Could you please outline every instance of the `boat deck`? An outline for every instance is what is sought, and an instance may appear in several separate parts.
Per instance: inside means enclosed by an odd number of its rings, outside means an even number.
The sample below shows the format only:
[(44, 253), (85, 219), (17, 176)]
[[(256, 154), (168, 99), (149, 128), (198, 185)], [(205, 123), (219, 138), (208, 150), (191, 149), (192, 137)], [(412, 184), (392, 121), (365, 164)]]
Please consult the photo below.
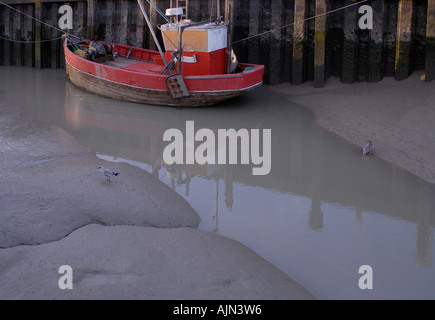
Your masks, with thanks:
[(128, 70), (130, 71), (144, 73), (149, 73), (160, 74), (163, 69), (163, 66), (154, 64), (155, 63), (133, 59), (127, 59), (123, 57), (114, 57), (113, 60), (109, 60), (101, 63), (107, 65), (111, 67)]

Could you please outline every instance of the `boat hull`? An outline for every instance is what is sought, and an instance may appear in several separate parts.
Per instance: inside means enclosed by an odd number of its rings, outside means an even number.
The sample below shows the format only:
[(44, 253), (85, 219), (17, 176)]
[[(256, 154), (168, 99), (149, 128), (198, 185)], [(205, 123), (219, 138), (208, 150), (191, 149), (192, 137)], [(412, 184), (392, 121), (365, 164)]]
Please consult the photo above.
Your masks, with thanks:
[[(189, 96), (180, 98), (173, 98), (166, 86), (166, 80), (167, 76), (156, 73), (143, 73), (115, 68), (85, 59), (76, 55), (67, 48), (65, 40), (64, 46), (66, 71), (72, 83), (80, 88), (96, 94), (120, 100), (155, 105), (170, 106), (193, 107), (213, 105), (237, 96), (244, 92), (251, 90), (261, 85), (265, 66), (253, 65), (243, 65), (255, 67), (253, 69), (235, 74), (199, 76), (188, 76), (182, 77), (189, 92)], [(146, 50), (137, 48), (135, 50)]]

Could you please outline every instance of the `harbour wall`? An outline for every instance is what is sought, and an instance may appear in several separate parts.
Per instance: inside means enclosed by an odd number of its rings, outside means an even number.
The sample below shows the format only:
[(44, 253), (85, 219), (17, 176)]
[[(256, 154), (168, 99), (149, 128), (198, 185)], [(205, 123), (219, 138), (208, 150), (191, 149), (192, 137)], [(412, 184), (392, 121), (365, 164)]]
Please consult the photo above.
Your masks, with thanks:
[[(376, 82), (385, 77), (393, 77), (398, 80), (403, 80), (413, 72), (419, 70), (423, 71), (425, 81), (432, 81), (435, 77), (435, 0), (372, 0), (363, 2), (354, 0), (208, 0), (188, 0), (187, 18), (198, 21), (214, 18), (219, 14), (230, 21), (234, 49), (239, 61), (266, 65), (264, 83), (273, 84), (288, 82), (299, 84), (310, 80), (315, 87), (323, 87), (329, 76), (339, 77), (344, 84), (363, 81)], [(0, 4), (0, 65), (28, 66), (38, 68), (65, 68), (61, 40), (62, 32), (49, 26), (59, 27), (59, 20), (63, 15), (58, 9), (65, 4), (71, 6), (73, 14), (73, 28), (67, 32), (77, 36), (155, 49), (153, 38), (135, 0), (72, 0), (68, 1), (46, 0), (1, 0), (4, 4)], [(166, 22), (152, 6), (158, 7), (163, 13), (170, 6), (170, 0), (143, 2), (153, 26)], [(358, 8), (366, 4), (372, 9), (373, 29), (361, 29), (360, 24), (366, 12), (360, 13)], [(160, 34), (155, 26), (158, 37), (161, 41)]]

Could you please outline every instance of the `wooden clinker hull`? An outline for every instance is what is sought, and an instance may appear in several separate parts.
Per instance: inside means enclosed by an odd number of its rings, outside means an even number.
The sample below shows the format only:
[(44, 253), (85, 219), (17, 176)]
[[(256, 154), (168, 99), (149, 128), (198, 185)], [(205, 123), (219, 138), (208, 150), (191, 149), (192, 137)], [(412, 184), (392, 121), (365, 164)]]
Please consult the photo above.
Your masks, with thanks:
[[(189, 92), (189, 97), (173, 98), (166, 86), (167, 75), (161, 75), (157, 73), (138, 72), (116, 68), (88, 60), (76, 55), (68, 49), (65, 42), (64, 48), (67, 74), (73, 84), (83, 89), (96, 94), (120, 100), (155, 105), (192, 107), (212, 105), (237, 96), (244, 92), (254, 89), (262, 84), (264, 66), (243, 64), (243, 70), (250, 65), (254, 68), (238, 73), (225, 75), (183, 76), (184, 81)], [(138, 51), (142, 50), (152, 52), (146, 49), (134, 48)]]

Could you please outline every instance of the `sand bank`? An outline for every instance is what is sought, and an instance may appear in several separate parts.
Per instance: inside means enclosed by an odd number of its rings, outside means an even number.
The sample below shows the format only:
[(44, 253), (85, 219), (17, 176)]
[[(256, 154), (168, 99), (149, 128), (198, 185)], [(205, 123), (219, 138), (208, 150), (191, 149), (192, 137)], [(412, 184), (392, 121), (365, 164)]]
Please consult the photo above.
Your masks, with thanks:
[[(283, 272), (242, 244), (210, 232), (198, 231), (199, 216), (184, 199), (150, 174), (138, 168), (122, 163), (109, 163), (97, 158), (62, 129), (25, 118), (14, 107), (0, 102), (0, 168), (2, 175), (0, 182), (0, 271), (0, 299), (314, 299), (312, 295)], [(58, 285), (59, 269), (63, 265), (70, 265), (73, 270), (73, 290), (61, 290)], [(96, 169), (100, 165), (111, 168), (121, 173), (109, 183)]]
[(273, 87), (275, 91), (287, 93), (290, 101), (305, 106), (313, 112), (319, 125), (355, 144), (356, 152), (362, 152), (363, 145), (370, 139), (373, 143), (373, 155), (378, 156), (406, 170), (431, 183), (435, 183), (435, 81), (429, 82), (424, 82), (420, 73), (416, 72), (404, 81), (397, 81), (393, 78), (385, 78), (381, 81), (376, 83), (368, 83), (342, 84), (338, 78), (329, 78), (324, 88), (313, 88), (312, 83), (305, 83), (301, 85), (291, 85), (286, 83)]

